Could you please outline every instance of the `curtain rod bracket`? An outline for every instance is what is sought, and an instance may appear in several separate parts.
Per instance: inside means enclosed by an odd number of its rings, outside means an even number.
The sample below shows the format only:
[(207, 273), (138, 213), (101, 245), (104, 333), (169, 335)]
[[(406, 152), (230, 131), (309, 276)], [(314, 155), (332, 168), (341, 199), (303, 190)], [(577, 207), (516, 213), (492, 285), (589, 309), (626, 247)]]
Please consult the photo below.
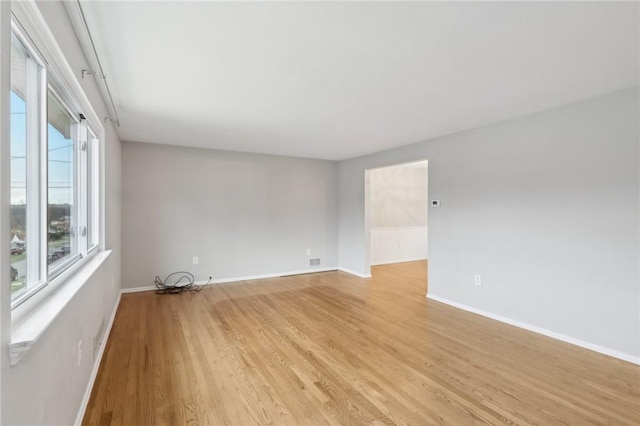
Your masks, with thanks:
[(110, 117), (105, 117), (104, 119), (105, 123), (110, 122), (115, 125), (115, 126), (120, 127), (120, 125), (119, 121), (114, 119)]
[(102, 79), (106, 79), (106, 75), (96, 72), (91, 71), (86, 69), (83, 69), (82, 72), (82, 77), (84, 80), (85, 76), (92, 76), (97, 77)]

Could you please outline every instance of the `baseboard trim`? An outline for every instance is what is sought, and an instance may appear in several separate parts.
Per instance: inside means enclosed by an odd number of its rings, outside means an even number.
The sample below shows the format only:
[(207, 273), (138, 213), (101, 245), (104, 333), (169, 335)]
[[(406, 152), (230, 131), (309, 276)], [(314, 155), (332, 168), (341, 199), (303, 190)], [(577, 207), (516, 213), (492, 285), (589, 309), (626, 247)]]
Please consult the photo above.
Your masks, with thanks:
[(577, 346), (635, 364), (640, 365), (640, 357), (625, 353), (595, 344), (579, 339), (532, 325), (519, 321), (475, 308), (434, 295), (426, 294), (427, 298), (444, 304), (489, 318), (552, 338)]
[(361, 274), (351, 270), (343, 268), (338, 268), (338, 270), (349, 274), (354, 275), (361, 278), (371, 278), (371, 274)]
[(427, 260), (427, 258), (423, 257), (420, 257), (416, 258), (406, 258), (402, 259), (386, 260), (381, 262), (375, 263), (371, 263), (371, 266), (387, 265), (389, 264), (402, 263)]
[(154, 286), (139, 286), (141, 287), (128, 288), (124, 288), (121, 290), (121, 294), (124, 294), (142, 292), (155, 290), (158, 289)]
[[(312, 269), (305, 270), (291, 271), (279, 273), (265, 274), (237, 277), (208, 280), (195, 281), (194, 284), (199, 285), (211, 285), (236, 282), (262, 279), (283, 277), (287, 276), (309, 274), (323, 272), (329, 272), (338, 270), (337, 266), (328, 268)], [(138, 286), (140, 287), (126, 288), (122, 289), (122, 294), (156, 290), (156, 286)]]
[(120, 303), (122, 291), (120, 292), (114, 307), (108, 323), (97, 355), (94, 364), (85, 392), (82, 402), (74, 423), (76, 425), (81, 425), (91, 394), (99, 369), (101, 362), (108, 340), (115, 318)]

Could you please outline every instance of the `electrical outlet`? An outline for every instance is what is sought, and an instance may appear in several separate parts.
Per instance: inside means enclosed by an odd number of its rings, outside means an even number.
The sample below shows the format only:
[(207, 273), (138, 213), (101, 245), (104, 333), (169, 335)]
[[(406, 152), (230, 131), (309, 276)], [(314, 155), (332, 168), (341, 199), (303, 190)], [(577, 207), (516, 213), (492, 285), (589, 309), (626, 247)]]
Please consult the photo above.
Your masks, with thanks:
[(79, 366), (81, 365), (82, 355), (82, 341), (80, 340), (77, 345), (77, 365)]
[(193, 257), (193, 264), (196, 265), (199, 263), (199, 259), (196, 255), (196, 257)]
[(474, 275), (474, 284), (477, 286), (481, 286), (482, 284), (481, 275)]
[(307, 249), (306, 251), (306, 255), (309, 256), (311, 255), (311, 249)]

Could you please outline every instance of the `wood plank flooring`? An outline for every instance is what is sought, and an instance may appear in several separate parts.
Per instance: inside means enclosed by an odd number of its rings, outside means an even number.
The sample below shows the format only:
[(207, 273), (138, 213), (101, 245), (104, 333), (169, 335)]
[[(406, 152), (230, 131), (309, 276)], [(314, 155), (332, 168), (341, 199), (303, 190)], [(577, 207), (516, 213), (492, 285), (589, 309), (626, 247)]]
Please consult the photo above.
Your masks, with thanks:
[(339, 271), (210, 286), (198, 293), (159, 296), (149, 292), (123, 295), (83, 423), (87, 425), (212, 425), (440, 424), (461, 425), (484, 424), (536, 424), (543, 425), (640, 424), (640, 367), (425, 299), (426, 265), (425, 261), (374, 267), (372, 279), (361, 279)]

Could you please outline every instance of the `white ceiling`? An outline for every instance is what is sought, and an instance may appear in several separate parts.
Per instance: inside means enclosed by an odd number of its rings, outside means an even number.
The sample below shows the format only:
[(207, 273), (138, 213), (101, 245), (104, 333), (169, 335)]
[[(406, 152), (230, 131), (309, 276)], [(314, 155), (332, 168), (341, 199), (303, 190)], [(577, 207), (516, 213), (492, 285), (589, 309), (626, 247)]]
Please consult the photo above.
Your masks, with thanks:
[(125, 140), (328, 159), (343, 159), (391, 148), (545, 109), (639, 84), (639, 4), (635, 2), (494, 2), (193, 2), (81, 1), (120, 116), (119, 136)]

